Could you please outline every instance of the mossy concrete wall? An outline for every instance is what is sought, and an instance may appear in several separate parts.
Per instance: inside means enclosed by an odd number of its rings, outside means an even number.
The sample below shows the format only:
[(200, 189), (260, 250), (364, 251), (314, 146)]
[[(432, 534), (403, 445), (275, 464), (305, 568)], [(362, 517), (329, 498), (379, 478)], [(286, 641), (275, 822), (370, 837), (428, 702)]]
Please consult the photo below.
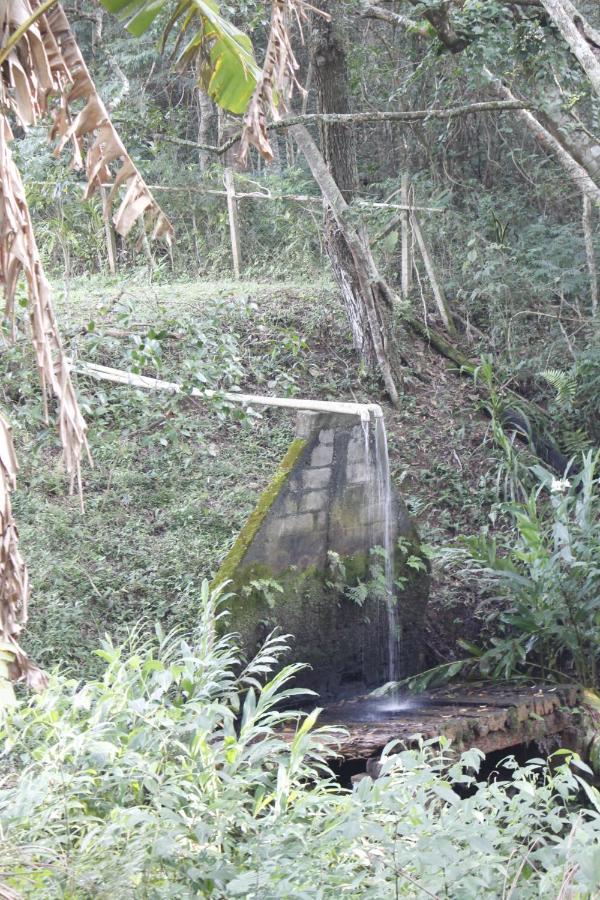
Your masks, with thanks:
[[(236, 595), (227, 603), (231, 612), (228, 628), (240, 633), (246, 653), (251, 655), (261, 641), (275, 626), (291, 636), (291, 659), (308, 663), (311, 667), (298, 681), (328, 697), (361, 690), (388, 680), (388, 615), (384, 598), (373, 588), (361, 604), (348, 588), (373, 582), (373, 566), (382, 556), (372, 549), (384, 546), (385, 508), (373, 489), (376, 475), (373, 425), (366, 436), (359, 418), (347, 415), (302, 412), (298, 417), (296, 436), (280, 466), (218, 572), (214, 584), (230, 581), (229, 589)], [(414, 560), (421, 558), (417, 532), (399, 495), (392, 490), (392, 530), (395, 576), (401, 585), (395, 589), (400, 637), (400, 677), (414, 673), (422, 667), (422, 628), (429, 587), (428, 571), (414, 568)], [(365, 440), (371, 441), (371, 452), (366, 453)]]

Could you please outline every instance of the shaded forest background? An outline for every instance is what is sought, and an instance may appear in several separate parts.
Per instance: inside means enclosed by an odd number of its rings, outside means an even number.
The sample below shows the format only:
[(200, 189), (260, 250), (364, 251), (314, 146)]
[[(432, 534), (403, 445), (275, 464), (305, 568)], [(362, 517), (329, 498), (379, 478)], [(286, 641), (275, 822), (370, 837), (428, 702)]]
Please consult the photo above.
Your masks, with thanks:
[[(586, 338), (581, 332), (590, 310), (590, 290), (583, 237), (580, 193), (556, 160), (536, 140), (514, 112), (493, 112), (411, 124), (387, 122), (356, 125), (360, 201), (397, 203), (402, 173), (409, 173), (416, 203), (444, 211), (422, 215), (423, 225), (454, 311), (485, 334), (485, 345), (526, 376), (553, 360), (558, 368)], [(157, 52), (157, 33), (134, 40), (106, 13), (88, 3), (66, 8), (97, 83), (128, 148), (174, 224), (177, 236), (172, 253), (152, 247), (154, 278), (211, 276), (231, 272), (226, 201), (208, 191), (223, 191), (222, 158), (193, 144), (217, 145), (237, 128), (196, 88), (194, 72), (174, 73), (167, 58)], [(593, 135), (598, 113), (585, 78), (560, 37), (537, 9), (504, 3), (472, 4), (470, 44), (462, 53), (447, 52), (433, 34), (429, 39), (361, 14), (363, 6), (352, 2), (337, 4), (336, 23), (347, 43), (347, 75), (353, 112), (460, 106), (495, 97), (482, 71), (486, 67), (504, 77), (525, 100), (571, 116), (571, 129)], [(98, 199), (81, 206), (78, 176), (53, 159), (42, 128), (16, 142), (40, 243), (51, 269), (68, 279), (84, 272), (107, 272), (106, 249)], [(249, 277), (274, 278), (328, 276), (321, 240), (322, 217), (319, 203), (244, 199), (240, 204), (244, 272)], [(248, 167), (236, 171), (237, 191), (315, 197), (319, 194), (292, 139), (280, 130), (274, 139), (276, 162), (267, 165), (251, 150)], [(235, 4), (228, 12), (251, 32), (259, 58), (268, 28), (268, 10), (260, 3)], [(400, 274), (397, 227), (376, 245), (382, 266), (393, 281)], [(309, 73), (308, 48), (299, 44), (300, 82), (308, 84), (308, 96), (294, 101), (309, 113), (317, 111), (314, 77)], [(121, 273), (150, 263), (132, 242), (118, 250)], [(393, 209), (364, 208), (372, 238), (395, 216)], [(425, 277), (414, 286), (414, 308), (418, 310), (428, 289)], [(540, 360), (531, 360), (531, 332), (540, 339)], [(599, 16), (594, 4), (587, 4), (591, 23)], [(387, 4), (390, 11), (406, 4)]]

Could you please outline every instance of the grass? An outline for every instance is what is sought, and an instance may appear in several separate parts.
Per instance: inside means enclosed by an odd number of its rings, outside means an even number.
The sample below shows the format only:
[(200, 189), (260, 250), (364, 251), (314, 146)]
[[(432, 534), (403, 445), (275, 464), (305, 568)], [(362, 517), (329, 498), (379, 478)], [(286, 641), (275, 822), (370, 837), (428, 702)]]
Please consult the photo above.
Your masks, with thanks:
[[(88, 423), (94, 467), (84, 469), (85, 515), (80, 514), (78, 500), (67, 495), (55, 425), (43, 424), (39, 387), (29, 344), (23, 335), (15, 348), (0, 354), (1, 403), (12, 419), (21, 472), (13, 504), (32, 581), (30, 620), (23, 644), (34, 659), (46, 667), (59, 663), (82, 675), (96, 671), (95, 649), (106, 632), (118, 641), (133, 626), (149, 629), (156, 620), (166, 628), (193, 624), (201, 579), (214, 575), (287, 449), (294, 432), (293, 415), (281, 410), (264, 410), (261, 418), (229, 408), (218, 399), (213, 403), (149, 393), (78, 377), (78, 390)], [(330, 284), (235, 282), (148, 283), (142, 276), (117, 279), (85, 278), (57, 291), (56, 308), (68, 351), (87, 359), (201, 387), (327, 399), (382, 400), (377, 379), (360, 372), (344, 316)], [(407, 379), (399, 411), (386, 406), (392, 470), (418, 520), (426, 542), (443, 542), (465, 529), (471, 533), (485, 514), (477, 484), (487, 464), (481, 446), (483, 431), (463, 382), (448, 373), (439, 359), (420, 349), (418, 377)], [(433, 606), (464, 601), (461, 589), (441, 579)]]
[[(44, 427), (31, 351), (24, 340), (2, 358), (5, 407), (12, 418), (21, 470), (13, 505), (32, 582), (32, 604), (25, 644), (32, 657), (46, 667), (58, 662), (81, 673), (95, 670), (93, 651), (106, 631), (118, 640), (133, 625), (149, 628), (158, 619), (166, 627), (193, 623), (201, 580), (214, 574), (293, 438), (294, 418), (284, 411), (267, 410), (261, 419), (246, 416), (241, 421), (218, 405), (157, 395), (80, 378), (77, 385), (88, 422), (94, 467), (84, 469), (85, 514), (81, 515), (77, 498), (68, 496), (55, 429)], [(336, 397), (341, 376), (354, 368), (350, 352), (332, 367), (326, 360), (315, 363), (306, 340), (317, 347), (337, 321), (327, 287), (239, 283), (149, 285), (145, 282), (86, 279), (71, 286), (68, 296), (57, 296), (58, 315), (69, 352), (124, 368), (140, 363), (135, 350), (151, 331), (160, 335), (141, 368), (146, 373), (181, 380), (191, 359), (208, 387), (240, 386), (276, 394), (306, 391), (319, 396)]]

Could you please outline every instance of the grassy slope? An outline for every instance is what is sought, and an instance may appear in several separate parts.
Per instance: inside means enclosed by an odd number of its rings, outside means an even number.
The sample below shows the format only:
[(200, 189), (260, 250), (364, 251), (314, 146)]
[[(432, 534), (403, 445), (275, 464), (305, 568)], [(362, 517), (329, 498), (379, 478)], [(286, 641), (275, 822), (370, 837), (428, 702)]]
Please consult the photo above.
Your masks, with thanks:
[[(131, 389), (79, 379), (79, 390), (89, 423), (94, 469), (85, 469), (85, 516), (79, 512), (77, 499), (67, 496), (55, 431), (43, 426), (37, 381), (26, 342), (2, 357), (3, 407), (11, 409), (22, 472), (14, 503), (33, 586), (30, 624), (25, 643), (32, 656), (46, 666), (60, 661), (80, 672), (94, 667), (92, 652), (106, 631), (118, 637), (131, 624), (187, 624), (194, 618), (195, 598), (202, 578), (214, 572), (286, 448), (293, 432), (293, 418), (283, 411), (267, 410), (261, 420), (236, 421), (211, 404), (142, 393)], [(58, 312), (68, 346), (80, 356), (124, 368), (139, 362), (145, 373), (180, 380), (187, 374), (223, 387), (236, 382), (242, 389), (334, 399), (381, 399), (377, 382), (359, 373), (348, 332), (334, 290), (326, 284), (186, 283), (148, 285), (142, 281), (99, 281), (85, 279), (57, 300)], [(405, 385), (401, 410), (387, 410), (392, 471), (428, 543), (445, 543), (458, 533), (475, 531), (486, 515), (481, 503), (482, 476), (487, 468), (484, 425), (474, 410), (469, 384), (449, 373), (445, 363), (421, 347), (412, 357), (414, 367)], [(455, 584), (441, 576), (437, 581), (430, 619), (433, 659), (451, 650), (456, 623), (465, 619)]]

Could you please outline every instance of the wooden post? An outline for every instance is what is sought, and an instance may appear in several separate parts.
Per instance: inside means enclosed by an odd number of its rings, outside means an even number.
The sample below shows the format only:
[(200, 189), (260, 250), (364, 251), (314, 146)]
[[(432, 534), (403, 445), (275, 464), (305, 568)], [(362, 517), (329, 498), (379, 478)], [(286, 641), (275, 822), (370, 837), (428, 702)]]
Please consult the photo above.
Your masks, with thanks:
[[(413, 267), (412, 240), (411, 242), (409, 210), (404, 210), (401, 215), (401, 289), (404, 300), (408, 299), (412, 283)], [(402, 206), (409, 206), (409, 177), (406, 173), (402, 176), (401, 199)]]
[(139, 221), (140, 241), (137, 247), (141, 246), (147, 259), (150, 278), (153, 276), (155, 267), (154, 259), (146, 230), (145, 220), (142, 216)]
[(101, 194), (103, 210), (103, 215), (107, 254), (109, 273), (114, 276), (117, 272), (117, 252), (115, 231), (110, 216), (110, 211), (108, 208), (108, 187), (102, 184), (101, 189)]
[(456, 327), (452, 318), (443, 289), (438, 279), (434, 264), (423, 236), (417, 216), (414, 210), (410, 214), (410, 222), (422, 256), (427, 275), (429, 279), (436, 304), (445, 327), (452, 336), (456, 335)]
[(233, 171), (229, 166), (224, 169), (224, 183), (226, 190), (232, 254), (234, 274), (236, 279), (240, 279), (241, 267), (241, 255), (239, 235), (239, 227), (238, 214)]

